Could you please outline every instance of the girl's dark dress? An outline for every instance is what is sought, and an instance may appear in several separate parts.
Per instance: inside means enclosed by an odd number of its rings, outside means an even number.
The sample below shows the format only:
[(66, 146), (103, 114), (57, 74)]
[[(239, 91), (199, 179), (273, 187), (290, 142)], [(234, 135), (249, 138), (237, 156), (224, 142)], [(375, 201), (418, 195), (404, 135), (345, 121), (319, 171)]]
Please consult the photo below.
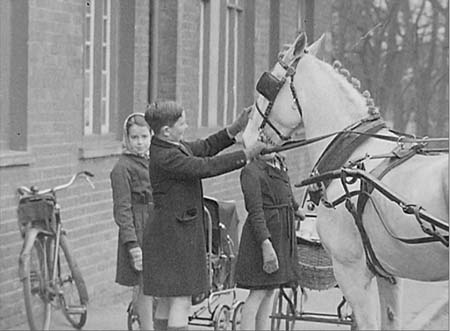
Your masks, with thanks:
[[(236, 268), (236, 281), (238, 287), (249, 289), (274, 289), (283, 284), (289, 283), (297, 280), (296, 268), (297, 262), (297, 256), (294, 220), (294, 212), (299, 206), (294, 199), (287, 171), (272, 167), (262, 160), (255, 160), (247, 165), (241, 172), (240, 180), (248, 215), (242, 232)], [(279, 261), (279, 269), (270, 275), (263, 271), (263, 261), (261, 245), (267, 237), (271, 240)]]
[(125, 286), (134, 286), (139, 284), (140, 273), (132, 267), (128, 249), (127, 243), (135, 242), (142, 248), (144, 228), (147, 222), (153, 220), (153, 202), (152, 193), (149, 176), (149, 163), (148, 159), (137, 155), (129, 154), (122, 154), (110, 174), (113, 195), (114, 213), (114, 219), (119, 227), (119, 237), (117, 257), (116, 282)]

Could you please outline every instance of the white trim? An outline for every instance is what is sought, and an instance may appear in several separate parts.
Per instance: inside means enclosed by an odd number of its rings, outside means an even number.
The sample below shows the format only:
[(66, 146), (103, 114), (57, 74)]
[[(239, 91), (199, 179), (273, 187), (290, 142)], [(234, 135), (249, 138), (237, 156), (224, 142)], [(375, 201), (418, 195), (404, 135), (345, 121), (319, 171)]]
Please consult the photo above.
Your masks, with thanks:
[(231, 8), (227, 7), (225, 15), (225, 44), (224, 51), (225, 55), (224, 68), (224, 92), (223, 115), (223, 126), (227, 125), (228, 102), (228, 93), (229, 93), (228, 89), (229, 77), (228, 73), (229, 67), (229, 58), (228, 56), (230, 39), (229, 35), (230, 31), (230, 20)]
[[(86, 73), (89, 77), (89, 85), (88, 96), (84, 95), (84, 101), (83, 105), (84, 113), (84, 120), (87, 115), (88, 117), (88, 125), (86, 125), (86, 121), (83, 122), (84, 132), (85, 136), (93, 133), (93, 95), (94, 75), (93, 71), (94, 57), (94, 47), (93, 39), (94, 41), (95, 18), (95, 0), (90, 0), (90, 12), (86, 12), (84, 20), (86, 25), (87, 18), (91, 18), (89, 19), (90, 24), (89, 29), (90, 33), (87, 40), (85, 42), (84, 50), (86, 50), (86, 46), (89, 46), (89, 68), (84, 67), (84, 75), (83, 79), (86, 80)], [(88, 101), (88, 105), (86, 110), (86, 100)]]
[(211, 10), (209, 47), (210, 53), (209, 60), (210, 58), (209, 67), (209, 84), (210, 88), (208, 92), (208, 126), (214, 127), (217, 126), (217, 107), (218, 101), (219, 57), (219, 41), (220, 19), (220, 1), (211, 1), (210, 6)]
[[(110, 64), (111, 32), (111, 0), (103, 0), (103, 5), (107, 4), (107, 9), (106, 16), (102, 14), (102, 53), (104, 46), (106, 48), (105, 65), (105, 70), (103, 70), (103, 64), (102, 62), (101, 74), (106, 76), (105, 81), (106, 86), (105, 89), (105, 97), (101, 96), (101, 106), (102, 108), (102, 103), (105, 102), (105, 123), (103, 123), (103, 118), (101, 118), (101, 133), (104, 134), (109, 132), (110, 122)], [(103, 23), (106, 19), (106, 31), (103, 31)], [(106, 32), (106, 42), (103, 41), (103, 36)], [(103, 54), (101, 54), (102, 60), (103, 62)], [(103, 84), (103, 78), (100, 83)], [(103, 89), (103, 86), (100, 88)], [(101, 112), (101, 107), (100, 111)]]
[[(241, 12), (237, 7), (235, 13), (234, 42), (234, 75), (233, 84), (234, 102), (232, 116), (233, 116), (232, 121), (235, 117), (236, 119), (237, 111), (237, 97), (238, 93), (237, 89), (238, 79), (238, 66), (239, 54), (238, 50), (239, 46), (239, 37), (238, 33), (239, 29), (239, 23), (240, 12)], [(240, 2), (237, 0), (237, 4)]]
[(199, 73), (198, 80), (199, 84), (198, 89), (198, 106), (197, 127), (202, 127), (203, 103), (203, 77), (204, 71), (203, 73), (204, 60), (203, 56), (205, 44), (204, 38), (205, 32), (204, 34), (205, 24), (204, 20), (205, 8), (205, 2), (200, 0), (200, 25), (199, 48)]

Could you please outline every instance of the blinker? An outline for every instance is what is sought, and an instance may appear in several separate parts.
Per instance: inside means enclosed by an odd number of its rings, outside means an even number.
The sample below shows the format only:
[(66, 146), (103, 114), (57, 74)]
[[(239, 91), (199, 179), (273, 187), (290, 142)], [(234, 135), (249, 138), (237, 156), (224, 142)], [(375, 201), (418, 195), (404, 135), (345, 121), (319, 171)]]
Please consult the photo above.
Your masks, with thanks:
[(276, 77), (270, 72), (264, 72), (258, 81), (256, 86), (256, 90), (270, 102), (273, 102), (276, 98), (285, 81), (285, 77), (281, 80)]

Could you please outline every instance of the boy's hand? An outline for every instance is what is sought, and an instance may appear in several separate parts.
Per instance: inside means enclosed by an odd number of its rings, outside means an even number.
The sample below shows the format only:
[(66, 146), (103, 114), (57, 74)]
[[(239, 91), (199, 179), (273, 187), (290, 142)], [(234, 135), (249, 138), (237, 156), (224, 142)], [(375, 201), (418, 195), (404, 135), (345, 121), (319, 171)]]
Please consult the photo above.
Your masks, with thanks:
[(294, 213), (297, 218), (301, 221), (305, 220), (306, 217), (305, 212), (302, 208), (298, 208), (300, 209), (297, 209)]
[(235, 136), (240, 132), (244, 130), (248, 122), (249, 118), (249, 116), (253, 108), (253, 106), (249, 106), (242, 111), (234, 122), (227, 128), (230, 135), (234, 137)]
[(278, 260), (277, 255), (270, 240), (266, 239), (262, 244), (263, 265), (263, 269), (266, 273), (270, 274), (277, 271), (279, 268), (279, 264)]
[(132, 260), (132, 264), (133, 268), (137, 271), (141, 271), (143, 270), (142, 261), (143, 260), (142, 255), (142, 251), (140, 247), (134, 247), (130, 249), (129, 248), (129, 252)]

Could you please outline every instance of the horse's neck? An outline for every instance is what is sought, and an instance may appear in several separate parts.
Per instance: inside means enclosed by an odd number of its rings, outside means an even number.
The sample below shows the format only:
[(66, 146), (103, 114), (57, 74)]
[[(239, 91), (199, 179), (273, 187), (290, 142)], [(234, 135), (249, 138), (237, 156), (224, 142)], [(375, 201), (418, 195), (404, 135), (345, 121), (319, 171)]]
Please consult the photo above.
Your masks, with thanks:
[[(310, 69), (311, 74), (303, 76), (300, 82), (305, 93), (304, 116), (303, 120), (305, 128), (306, 138), (310, 138), (317, 137), (335, 132), (341, 131), (364, 117), (366, 113), (365, 100), (359, 93), (327, 64), (315, 59), (314, 63), (306, 64), (312, 66)], [(327, 145), (334, 137), (331, 137), (311, 145), (310, 152), (310, 158), (316, 161)]]

